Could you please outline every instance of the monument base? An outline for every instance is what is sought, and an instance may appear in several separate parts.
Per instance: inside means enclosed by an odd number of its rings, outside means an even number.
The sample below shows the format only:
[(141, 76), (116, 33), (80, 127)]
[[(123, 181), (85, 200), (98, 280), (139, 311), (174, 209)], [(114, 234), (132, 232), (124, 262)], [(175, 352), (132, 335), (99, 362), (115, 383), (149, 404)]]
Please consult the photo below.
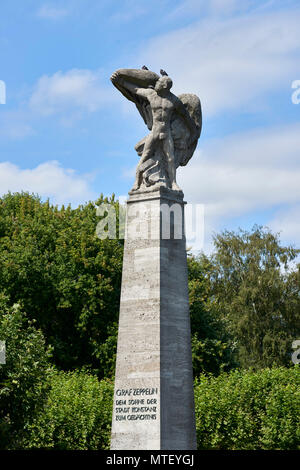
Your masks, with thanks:
[(111, 450), (183, 450), (196, 449), (196, 439), (190, 330), (186, 249), (184, 230), (184, 205), (182, 193), (162, 188), (156, 191), (132, 193), (127, 202), (127, 226), (124, 252), (117, 355), (111, 442)]

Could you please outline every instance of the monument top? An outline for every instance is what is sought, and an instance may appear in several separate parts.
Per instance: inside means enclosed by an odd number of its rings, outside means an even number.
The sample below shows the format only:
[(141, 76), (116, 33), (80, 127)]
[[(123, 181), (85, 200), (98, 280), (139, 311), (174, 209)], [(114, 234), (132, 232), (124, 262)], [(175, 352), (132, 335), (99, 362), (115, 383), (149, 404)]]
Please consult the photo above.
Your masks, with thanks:
[(176, 182), (176, 169), (180, 166), (185, 166), (191, 158), (195, 150), (201, 132), (202, 122), (201, 102), (195, 94), (182, 94), (177, 97), (170, 90), (173, 84), (172, 80), (163, 69), (160, 76), (143, 66), (142, 69), (120, 69), (112, 74), (111, 80), (115, 87), (128, 99), (134, 103), (148, 128), (151, 132), (136, 144), (135, 149), (141, 158), (137, 166), (135, 183), (130, 193), (155, 191), (162, 187), (167, 188), (175, 192), (182, 192)]

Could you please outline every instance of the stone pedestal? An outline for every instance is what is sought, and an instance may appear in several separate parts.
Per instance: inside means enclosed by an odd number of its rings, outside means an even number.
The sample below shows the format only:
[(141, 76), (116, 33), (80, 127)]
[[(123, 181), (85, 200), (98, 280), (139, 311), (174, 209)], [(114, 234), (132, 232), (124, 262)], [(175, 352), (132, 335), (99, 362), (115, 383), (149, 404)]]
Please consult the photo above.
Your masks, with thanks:
[(115, 384), (111, 444), (113, 450), (157, 449), (172, 450), (183, 450), (196, 449), (196, 440), (189, 313), (186, 250), (184, 231), (184, 205), (182, 193), (161, 188), (153, 192), (138, 192), (131, 195), (127, 203), (127, 223), (124, 253)]

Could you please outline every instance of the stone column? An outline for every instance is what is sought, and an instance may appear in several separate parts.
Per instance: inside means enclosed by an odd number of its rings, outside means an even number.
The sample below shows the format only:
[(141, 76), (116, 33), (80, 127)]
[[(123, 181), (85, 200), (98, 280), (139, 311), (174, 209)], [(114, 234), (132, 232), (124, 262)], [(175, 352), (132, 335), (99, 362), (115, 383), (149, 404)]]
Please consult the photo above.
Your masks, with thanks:
[(127, 229), (124, 252), (118, 342), (111, 443), (111, 450), (129, 450), (146, 449), (183, 450), (196, 449), (196, 440), (189, 313), (186, 250), (184, 230), (184, 206), (183, 193), (161, 188), (152, 192), (136, 192), (131, 195), (127, 203)]

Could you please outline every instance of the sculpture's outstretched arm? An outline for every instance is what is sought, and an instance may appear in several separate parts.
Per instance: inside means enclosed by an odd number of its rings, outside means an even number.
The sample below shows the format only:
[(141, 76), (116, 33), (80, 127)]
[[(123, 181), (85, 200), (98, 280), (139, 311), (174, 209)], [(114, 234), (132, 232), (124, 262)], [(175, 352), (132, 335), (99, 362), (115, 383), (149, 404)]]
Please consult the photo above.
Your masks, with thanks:
[(148, 90), (144, 88), (137, 87), (137, 86), (123, 79), (122, 78), (120, 84), (125, 88), (135, 94), (142, 97), (146, 98), (148, 94)]
[(111, 79), (112, 83), (116, 83), (120, 85), (129, 91), (139, 96), (141, 96), (146, 97), (147, 93), (145, 93), (146, 89), (138, 87), (138, 86), (124, 79), (116, 72), (112, 74)]

